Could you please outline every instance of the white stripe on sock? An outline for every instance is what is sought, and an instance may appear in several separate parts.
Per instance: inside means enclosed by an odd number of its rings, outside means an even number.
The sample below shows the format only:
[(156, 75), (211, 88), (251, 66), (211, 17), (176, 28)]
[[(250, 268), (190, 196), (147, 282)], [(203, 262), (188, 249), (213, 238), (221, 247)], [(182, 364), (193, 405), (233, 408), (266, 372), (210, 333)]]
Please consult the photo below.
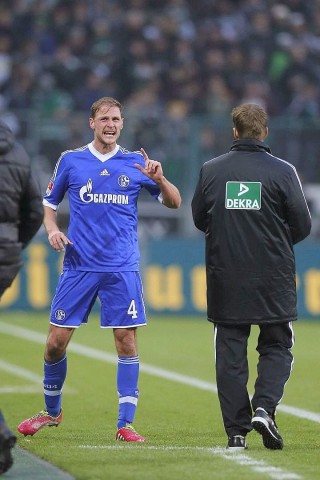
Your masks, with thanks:
[(138, 399), (136, 397), (126, 396), (124, 397), (120, 397), (119, 400), (119, 404), (126, 403), (130, 403), (136, 405), (137, 405)]

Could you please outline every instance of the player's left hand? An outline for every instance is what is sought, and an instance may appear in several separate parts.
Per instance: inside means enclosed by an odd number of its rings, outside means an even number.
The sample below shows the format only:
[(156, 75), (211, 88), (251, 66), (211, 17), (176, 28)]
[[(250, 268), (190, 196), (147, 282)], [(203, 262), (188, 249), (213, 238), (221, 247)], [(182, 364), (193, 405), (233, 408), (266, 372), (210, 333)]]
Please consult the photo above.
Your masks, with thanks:
[(153, 180), (157, 183), (163, 178), (163, 172), (161, 163), (158, 161), (150, 159), (147, 154), (143, 148), (140, 149), (145, 161), (145, 167), (143, 167), (139, 164), (136, 163), (135, 165), (140, 171)]

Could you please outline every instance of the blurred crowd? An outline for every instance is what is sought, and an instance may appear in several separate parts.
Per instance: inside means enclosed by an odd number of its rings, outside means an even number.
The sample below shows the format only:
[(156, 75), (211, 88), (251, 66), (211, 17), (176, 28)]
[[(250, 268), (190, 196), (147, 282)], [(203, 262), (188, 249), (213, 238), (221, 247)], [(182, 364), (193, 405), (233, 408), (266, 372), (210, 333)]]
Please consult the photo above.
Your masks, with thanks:
[[(151, 155), (164, 163), (167, 175), (184, 192), (191, 192), (201, 163), (225, 151), (232, 142), (230, 111), (239, 102), (253, 102), (264, 106), (272, 119), (268, 142), (276, 155), (288, 160), (297, 167), (303, 182), (320, 183), (320, 165), (317, 146), (320, 124), (320, 0), (53, 0), (0, 0), (0, 116), (18, 133), (38, 168), (44, 190), (54, 164), (62, 151), (83, 145), (92, 138), (88, 123), (90, 106), (98, 98), (106, 95), (118, 98), (125, 105), (125, 117), (130, 119), (122, 134), (121, 143), (131, 150), (144, 146)], [(317, 189), (319, 221), (320, 232), (320, 196)]]
[(40, 114), (58, 116), (66, 111), (77, 110), (88, 112), (93, 101), (103, 95), (113, 96), (125, 103), (127, 110), (150, 114), (150, 106), (154, 116), (167, 115), (174, 119), (193, 114), (228, 115), (236, 102), (254, 102), (263, 105), (270, 115), (287, 115), (312, 121), (319, 120), (320, 74), (320, 0), (40, 0), (0, 0), (0, 107), (8, 110), (37, 108)]

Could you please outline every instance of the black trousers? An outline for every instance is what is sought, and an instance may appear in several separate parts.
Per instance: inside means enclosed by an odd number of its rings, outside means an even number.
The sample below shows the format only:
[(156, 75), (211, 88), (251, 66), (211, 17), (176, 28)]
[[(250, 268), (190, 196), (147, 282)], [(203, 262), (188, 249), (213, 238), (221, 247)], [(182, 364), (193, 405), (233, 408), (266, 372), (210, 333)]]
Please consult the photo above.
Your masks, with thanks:
[(259, 354), (257, 369), (257, 375), (254, 388), (254, 394), (251, 402), (247, 389), (249, 374), (247, 355), (247, 348), (248, 340), (251, 330), (251, 325), (233, 326), (227, 326), (215, 323), (215, 356), (217, 388), (225, 430), (228, 436), (245, 435), (252, 430), (251, 424), (252, 412), (259, 407), (264, 408), (269, 414), (274, 415), (275, 410), (283, 395), (285, 385), (290, 375), (293, 365), (293, 356), (291, 351), (294, 341), (292, 322), (273, 325), (259, 325), (260, 331), (256, 350)]

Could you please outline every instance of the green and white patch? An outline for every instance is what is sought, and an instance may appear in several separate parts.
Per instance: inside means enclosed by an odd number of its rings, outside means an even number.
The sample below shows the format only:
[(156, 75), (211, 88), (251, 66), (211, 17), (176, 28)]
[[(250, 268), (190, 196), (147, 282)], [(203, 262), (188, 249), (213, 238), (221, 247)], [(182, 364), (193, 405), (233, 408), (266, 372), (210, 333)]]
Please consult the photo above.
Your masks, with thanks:
[(250, 182), (228, 181), (226, 184), (225, 209), (230, 209), (253, 210), (261, 210), (261, 190), (262, 186), (261, 182)]

